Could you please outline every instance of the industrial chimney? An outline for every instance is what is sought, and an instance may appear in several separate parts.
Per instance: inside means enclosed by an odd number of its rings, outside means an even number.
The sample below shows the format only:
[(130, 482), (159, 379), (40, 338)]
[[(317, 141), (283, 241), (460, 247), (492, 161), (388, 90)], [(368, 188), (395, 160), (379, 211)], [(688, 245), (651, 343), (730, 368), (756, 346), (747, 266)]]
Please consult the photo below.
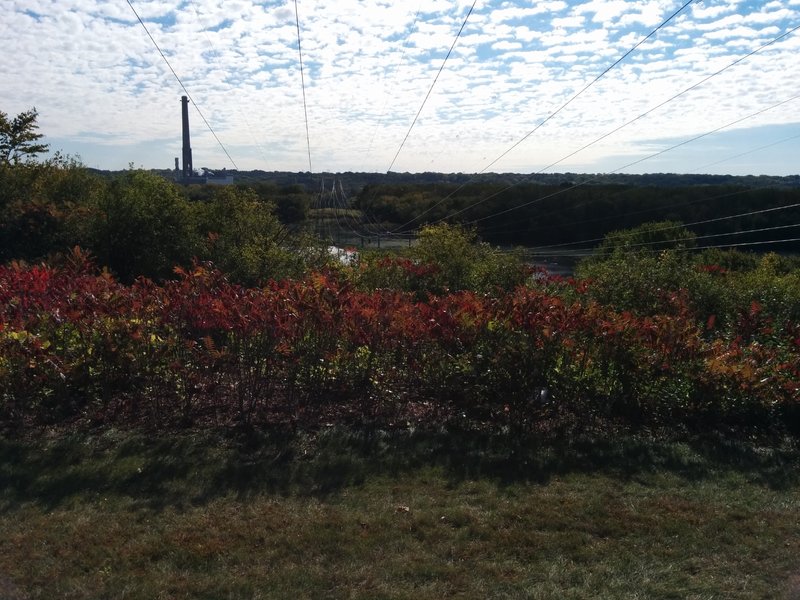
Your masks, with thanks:
[(181, 96), (182, 110), (182, 133), (183, 137), (182, 156), (182, 175), (184, 179), (191, 177), (194, 173), (192, 165), (192, 154), (190, 142), (189, 120), (188, 113), (188, 105), (189, 101), (187, 96)]

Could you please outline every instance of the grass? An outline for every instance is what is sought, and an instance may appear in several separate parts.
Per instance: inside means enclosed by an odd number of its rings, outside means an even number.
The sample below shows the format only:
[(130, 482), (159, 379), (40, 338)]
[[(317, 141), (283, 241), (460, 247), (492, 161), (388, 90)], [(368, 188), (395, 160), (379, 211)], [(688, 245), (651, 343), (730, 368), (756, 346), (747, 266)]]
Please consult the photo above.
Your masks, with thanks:
[(793, 444), (760, 445), (722, 440), (656, 440), (630, 434), (612, 440), (591, 438), (526, 446), (479, 435), (344, 432), (332, 430), (313, 435), (265, 434), (235, 437), (205, 432), (155, 437), (116, 430), (92, 435), (55, 435), (0, 441), (0, 598), (14, 598), (800, 598), (800, 453)]

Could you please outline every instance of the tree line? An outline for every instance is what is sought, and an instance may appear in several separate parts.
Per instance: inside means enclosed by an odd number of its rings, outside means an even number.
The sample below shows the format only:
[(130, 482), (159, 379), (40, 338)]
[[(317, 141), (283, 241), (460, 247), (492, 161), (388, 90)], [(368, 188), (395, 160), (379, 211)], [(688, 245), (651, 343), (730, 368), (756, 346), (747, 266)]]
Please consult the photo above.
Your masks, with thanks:
[[(540, 246), (588, 241), (575, 247), (590, 247), (611, 231), (638, 226), (643, 222), (666, 220), (697, 224), (690, 227), (699, 236), (724, 234), (800, 223), (800, 207), (786, 208), (800, 203), (800, 187), (750, 187), (742, 185), (636, 186), (617, 184), (585, 184), (566, 181), (559, 185), (527, 183), (513, 186), (502, 182), (473, 183), (468, 185), (436, 184), (373, 185), (362, 188), (355, 205), (377, 220), (412, 228), (442, 221), (475, 225), (481, 238), (496, 244)], [(748, 235), (717, 240), (715, 244), (733, 243), (796, 237), (791, 231), (789, 235)], [(784, 244), (775, 249), (790, 251), (800, 250), (799, 244)], [(720, 219), (744, 213), (756, 213), (736, 219)]]

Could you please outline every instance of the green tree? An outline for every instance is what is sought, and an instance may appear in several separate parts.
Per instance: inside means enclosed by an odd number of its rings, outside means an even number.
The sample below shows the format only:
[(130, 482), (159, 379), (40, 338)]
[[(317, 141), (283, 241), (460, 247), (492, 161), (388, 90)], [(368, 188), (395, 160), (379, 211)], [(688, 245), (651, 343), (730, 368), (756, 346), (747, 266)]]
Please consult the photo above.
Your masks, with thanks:
[(14, 165), (0, 163), (0, 262), (12, 259), (40, 260), (51, 254), (65, 251), (77, 244), (85, 244), (86, 214), (89, 206), (104, 193), (106, 182), (90, 172), (77, 160), (57, 154), (41, 162), (27, 162)]
[(198, 244), (191, 207), (178, 188), (172, 183), (159, 176), (142, 171), (128, 171), (111, 183), (107, 191), (94, 204), (88, 227), (89, 248), (95, 253), (101, 265), (107, 266), (124, 281), (130, 281), (139, 276), (161, 279), (170, 277), (175, 265), (187, 265), (198, 249)]
[(203, 257), (209, 259), (234, 281), (248, 285), (255, 285), (268, 279), (296, 275), (302, 271), (303, 255), (290, 249), (291, 243), (288, 232), (275, 215), (273, 203), (261, 201), (252, 189), (242, 189), (232, 185), (215, 189), (213, 200), (193, 205), (197, 212), (198, 232), (206, 241)]
[(299, 184), (284, 186), (280, 188), (272, 182), (257, 182), (252, 184), (244, 184), (240, 187), (252, 189), (262, 202), (274, 204), (274, 212), (281, 222), (285, 224), (294, 224), (303, 222), (308, 218), (313, 196), (308, 194), (305, 187)]
[(694, 233), (683, 227), (683, 223), (672, 221), (645, 223), (634, 228), (614, 231), (607, 234), (595, 253), (595, 257), (602, 260), (613, 254), (620, 253), (628, 254), (632, 253), (653, 254), (665, 250), (675, 250), (690, 249), (696, 247), (696, 237)]
[(29, 159), (48, 150), (48, 144), (43, 144), (38, 142), (44, 135), (37, 132), (38, 128), (37, 120), (38, 113), (35, 107), (27, 111), (22, 112), (12, 119), (5, 113), (0, 110), (0, 164), (17, 164), (25, 159)]
[(527, 272), (521, 255), (516, 252), (504, 252), (486, 243), (478, 241), (475, 230), (458, 225), (441, 224), (424, 226), (419, 233), (417, 243), (409, 252), (410, 256), (422, 264), (435, 265), (439, 270), (437, 278), (438, 287), (430, 291), (439, 292), (446, 290), (473, 290), (481, 292), (491, 292), (498, 288), (508, 290), (525, 282)]
[(713, 314), (720, 321), (731, 313), (731, 294), (724, 281), (718, 281), (710, 274), (698, 269), (693, 256), (685, 250), (695, 246), (696, 235), (675, 222), (666, 221), (659, 223), (647, 223), (631, 229), (616, 231), (608, 234), (596, 253), (578, 264), (575, 273), (578, 278), (590, 280), (589, 297), (620, 310), (627, 310), (644, 315), (654, 315), (672, 311), (677, 292), (687, 291), (689, 304), (699, 320), (704, 321)]

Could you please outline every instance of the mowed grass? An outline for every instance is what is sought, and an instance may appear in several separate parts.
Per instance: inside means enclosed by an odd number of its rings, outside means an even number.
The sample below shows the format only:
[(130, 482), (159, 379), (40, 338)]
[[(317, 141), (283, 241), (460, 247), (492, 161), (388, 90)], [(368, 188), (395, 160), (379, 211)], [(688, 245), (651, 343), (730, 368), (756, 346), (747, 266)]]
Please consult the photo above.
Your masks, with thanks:
[(237, 437), (198, 432), (159, 437), (114, 431), (91, 435), (52, 435), (0, 443), (0, 598), (800, 598), (800, 457), (794, 444), (758, 445), (744, 442), (655, 440), (636, 436), (523, 446), (476, 435), (361, 434), (333, 430), (313, 435), (277, 434)]

